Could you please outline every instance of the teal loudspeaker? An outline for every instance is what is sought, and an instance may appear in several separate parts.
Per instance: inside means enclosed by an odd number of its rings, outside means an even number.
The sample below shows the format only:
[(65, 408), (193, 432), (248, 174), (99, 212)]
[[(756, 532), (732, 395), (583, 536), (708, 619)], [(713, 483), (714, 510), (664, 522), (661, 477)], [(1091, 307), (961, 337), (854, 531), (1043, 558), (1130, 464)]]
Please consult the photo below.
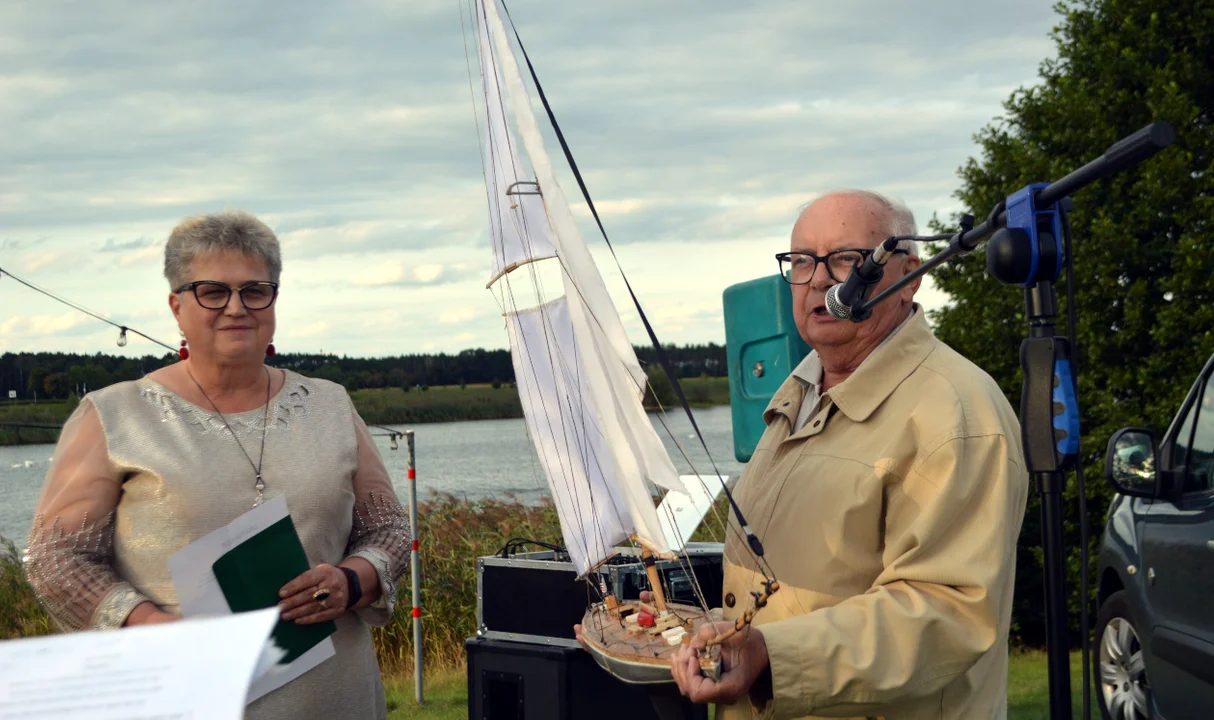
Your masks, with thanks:
[(796, 330), (789, 286), (778, 274), (729, 286), (723, 293), (723, 299), (734, 448), (735, 458), (740, 462), (748, 462), (766, 427), (762, 415), (775, 392), (788, 377), (793, 369), (811, 350)]

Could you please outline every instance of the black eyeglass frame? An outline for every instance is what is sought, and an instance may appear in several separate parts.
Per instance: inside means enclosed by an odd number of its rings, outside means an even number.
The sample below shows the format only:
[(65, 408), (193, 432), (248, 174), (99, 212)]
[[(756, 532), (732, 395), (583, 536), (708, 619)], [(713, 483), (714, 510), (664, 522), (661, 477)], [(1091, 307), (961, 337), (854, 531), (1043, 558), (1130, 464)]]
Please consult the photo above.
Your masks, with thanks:
[[(226, 308), (231, 299), (232, 292), (236, 291), (244, 308), (251, 311), (258, 311), (268, 309), (275, 304), (280, 284), (269, 281), (257, 281), (235, 288), (220, 281), (202, 280), (188, 283), (174, 290), (175, 294), (188, 291), (192, 291), (200, 307), (211, 310), (221, 310)], [(204, 304), (197, 292), (197, 286), (204, 284), (214, 285), (227, 289), (227, 295), (221, 305), (214, 307)], [(268, 286), (273, 290), (270, 300), (264, 307), (250, 307), (243, 294), (246, 289)]]
[[(829, 278), (841, 284), (847, 278), (837, 278), (831, 268), (828, 259), (832, 256), (843, 253), (857, 253), (861, 255), (853, 265), (852, 269), (861, 264), (873, 253), (875, 249), (847, 248), (841, 248), (827, 253), (821, 256), (805, 251), (792, 251), (779, 253), (775, 255), (780, 271), (780, 275), (785, 282), (791, 285), (804, 285), (810, 283), (819, 264), (825, 264)], [(784, 271), (781, 262), (790, 261), (793, 256), (802, 256), (814, 258), (815, 265), (807, 280), (801, 283), (793, 283)], [(896, 248), (891, 254), (909, 254), (909, 251), (903, 248)]]

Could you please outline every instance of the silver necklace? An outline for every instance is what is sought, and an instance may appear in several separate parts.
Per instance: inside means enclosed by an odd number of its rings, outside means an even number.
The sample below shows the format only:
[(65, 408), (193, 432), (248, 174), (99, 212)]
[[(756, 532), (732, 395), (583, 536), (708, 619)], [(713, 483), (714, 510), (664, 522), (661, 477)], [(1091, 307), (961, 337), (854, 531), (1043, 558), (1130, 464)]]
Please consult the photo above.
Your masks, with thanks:
[(268, 425), (268, 413), (270, 398), (271, 379), (268, 369), (264, 367), (267, 379), (266, 402), (263, 419), (263, 426), (259, 459), (256, 466), (223, 414), (218, 409), (216, 405), (209, 397), (187, 367), (186, 370), (187, 374), (224, 423), (227, 429), (237, 443), (256, 475), (255, 488), (257, 492), (257, 497), (253, 504), (254, 509), (263, 502), (263, 491), (265, 486), (261, 470), (264, 457), (264, 449), (266, 432)]

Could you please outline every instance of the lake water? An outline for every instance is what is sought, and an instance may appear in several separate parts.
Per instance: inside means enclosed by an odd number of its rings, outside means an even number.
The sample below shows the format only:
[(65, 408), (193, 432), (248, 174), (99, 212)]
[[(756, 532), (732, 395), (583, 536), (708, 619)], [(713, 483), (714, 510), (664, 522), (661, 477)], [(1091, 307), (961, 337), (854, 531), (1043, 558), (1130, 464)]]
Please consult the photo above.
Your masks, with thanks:
[[(425, 500), (434, 490), (473, 499), (513, 495), (521, 502), (535, 502), (549, 494), (538, 460), (522, 419), (416, 424), (389, 428), (414, 430), (419, 499)], [(32, 521), (33, 510), (55, 447), (51, 444), (0, 447), (0, 534), (23, 546)], [(712, 474), (712, 467), (683, 413), (661, 416), (665, 429), (656, 415), (649, 415), (680, 474)], [(734, 460), (730, 406), (719, 406), (693, 411), (718, 471), (735, 479), (744, 467)], [(402, 438), (399, 450), (392, 451), (388, 437), (375, 438), (402, 502), (407, 502), (407, 454)], [(683, 458), (684, 451), (692, 462)]]

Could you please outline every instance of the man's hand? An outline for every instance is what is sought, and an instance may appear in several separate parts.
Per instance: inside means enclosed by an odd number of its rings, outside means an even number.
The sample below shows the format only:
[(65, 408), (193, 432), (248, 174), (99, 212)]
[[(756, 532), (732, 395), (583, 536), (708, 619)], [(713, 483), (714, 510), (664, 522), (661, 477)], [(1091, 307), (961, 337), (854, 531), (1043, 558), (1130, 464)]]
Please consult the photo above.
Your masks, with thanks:
[(702, 674), (699, 662), (699, 651), (707, 646), (708, 641), (732, 628), (734, 624), (726, 621), (703, 626), (689, 644), (682, 645), (672, 658), (672, 674), (682, 694), (697, 703), (733, 704), (747, 695), (752, 685), (770, 665), (765, 640), (761, 631), (751, 625), (728, 639), (721, 646), (722, 675), (716, 682)]

